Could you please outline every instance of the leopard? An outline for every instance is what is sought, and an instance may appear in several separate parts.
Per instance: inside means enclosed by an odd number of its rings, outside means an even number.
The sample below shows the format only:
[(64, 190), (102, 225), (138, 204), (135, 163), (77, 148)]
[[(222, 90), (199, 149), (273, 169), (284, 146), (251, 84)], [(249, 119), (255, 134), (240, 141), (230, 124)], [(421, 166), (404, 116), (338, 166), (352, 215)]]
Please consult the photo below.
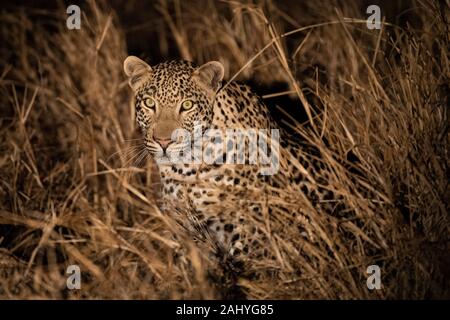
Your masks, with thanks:
[[(273, 196), (284, 190), (299, 190), (314, 205), (321, 205), (332, 211), (335, 196), (326, 187), (328, 177), (324, 166), (315, 153), (308, 151), (307, 144), (296, 140), (277, 124), (264, 101), (246, 85), (235, 81), (224, 82), (224, 65), (218, 61), (209, 61), (199, 66), (190, 61), (180, 60), (169, 60), (151, 66), (137, 56), (128, 56), (124, 61), (123, 67), (134, 96), (135, 117), (142, 134), (146, 150), (151, 156), (161, 159), (192, 146), (192, 142), (180, 141), (173, 135), (179, 128), (192, 135), (198, 126), (202, 134), (207, 129), (223, 130), (230, 129), (279, 131), (279, 140), (275, 142), (278, 152), (271, 153), (279, 169), (269, 174), (261, 169), (261, 165), (250, 163), (247, 159), (238, 163), (207, 162), (203, 160), (192, 162), (160, 161), (158, 166), (162, 187), (163, 204), (170, 204), (173, 211), (182, 213), (188, 229), (197, 230), (196, 237), (211, 240), (216, 250), (238, 258), (260, 251), (256, 247), (268, 237), (257, 226), (259, 221), (263, 224), (264, 206), (259, 203), (249, 203), (247, 208), (257, 220), (250, 220), (240, 212), (243, 207), (239, 197), (252, 197), (248, 190), (255, 190)], [(229, 148), (226, 143), (223, 152), (236, 153), (236, 148)], [(222, 204), (227, 204), (227, 209), (218, 209)], [(243, 147), (250, 146), (246, 140)], [(293, 214), (287, 209), (286, 214)]]

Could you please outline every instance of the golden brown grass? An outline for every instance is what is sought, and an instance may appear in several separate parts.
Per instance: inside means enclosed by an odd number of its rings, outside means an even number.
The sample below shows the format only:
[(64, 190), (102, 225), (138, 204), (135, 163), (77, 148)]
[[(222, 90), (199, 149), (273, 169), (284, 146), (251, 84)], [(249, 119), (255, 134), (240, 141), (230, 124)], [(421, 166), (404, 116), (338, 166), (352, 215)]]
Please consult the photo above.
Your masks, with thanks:
[[(236, 202), (223, 204), (218, 210), (232, 210), (236, 205), (268, 234), (267, 250), (277, 258), (273, 261), (250, 257), (241, 273), (231, 274), (209, 258), (203, 245), (192, 242), (192, 236), (180, 227), (176, 220), (158, 209), (158, 181), (153, 162), (140, 157), (140, 139), (135, 126), (130, 93), (121, 67), (127, 52), (125, 37), (115, 12), (104, 3), (89, 2), (83, 9), (82, 30), (68, 31), (65, 27), (65, 7), (55, 10), (3, 11), (0, 15), (2, 46), (0, 53), (1, 68), (0, 167), (0, 298), (91, 298), (136, 299), (218, 298), (232, 295), (230, 283), (236, 282), (249, 299), (292, 299), (449, 298), (449, 178), (448, 87), (449, 83), (448, 30), (448, 8), (439, 8), (433, 1), (415, 2), (414, 22), (401, 27), (386, 22), (380, 30), (367, 30), (363, 11), (356, 5), (327, 5), (314, 1), (282, 7), (271, 1), (260, 4), (244, 4), (240, 2), (160, 1), (148, 15), (156, 20), (153, 31), (159, 35), (153, 49), (155, 56), (164, 56), (169, 43), (174, 44), (181, 57), (201, 63), (213, 59), (222, 61), (227, 68), (227, 79), (252, 80), (269, 86), (275, 82), (285, 82), (293, 103), (283, 106), (284, 113), (293, 114), (294, 108), (304, 108), (309, 125), (296, 124), (296, 132), (319, 149), (332, 176), (330, 185), (352, 212), (341, 216), (331, 216), (315, 210), (299, 190), (283, 190), (283, 196), (269, 198), (256, 189), (236, 194)], [(265, 209), (262, 218), (253, 216), (246, 209), (254, 201), (281, 205), (305, 217), (302, 221), (275, 210), (270, 217)], [(382, 290), (371, 292), (366, 287), (366, 267), (377, 263), (382, 269)], [(65, 269), (73, 263), (83, 269), (81, 290), (67, 290)], [(312, 240), (307, 240), (299, 234), (298, 224), (307, 230)]]

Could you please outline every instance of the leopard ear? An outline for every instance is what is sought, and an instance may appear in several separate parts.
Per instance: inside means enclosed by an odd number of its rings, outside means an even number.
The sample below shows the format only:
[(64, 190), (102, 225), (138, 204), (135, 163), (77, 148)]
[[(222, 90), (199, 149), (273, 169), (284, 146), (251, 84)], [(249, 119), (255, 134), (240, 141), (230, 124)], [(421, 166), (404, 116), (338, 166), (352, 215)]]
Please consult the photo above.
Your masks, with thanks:
[(124, 71), (128, 78), (130, 87), (136, 92), (142, 84), (148, 79), (152, 72), (151, 67), (147, 63), (140, 59), (134, 56), (128, 56), (124, 61), (123, 68), (124, 66)]
[(212, 91), (216, 92), (220, 89), (221, 85), (224, 75), (224, 67), (220, 62), (216, 61), (211, 61), (204, 64), (196, 69), (193, 74), (193, 79), (197, 81), (201, 85)]

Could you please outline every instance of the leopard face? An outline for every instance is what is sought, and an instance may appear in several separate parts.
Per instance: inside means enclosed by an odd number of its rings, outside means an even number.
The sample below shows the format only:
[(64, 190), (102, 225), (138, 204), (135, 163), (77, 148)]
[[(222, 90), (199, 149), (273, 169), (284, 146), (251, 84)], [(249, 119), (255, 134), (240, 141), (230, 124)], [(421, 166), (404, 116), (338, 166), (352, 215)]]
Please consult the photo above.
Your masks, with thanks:
[(213, 117), (213, 102), (223, 76), (223, 66), (218, 62), (210, 62), (200, 67), (195, 67), (192, 63), (184, 61), (173, 61), (161, 63), (155, 66), (151, 67), (140, 59), (131, 56), (124, 61), (124, 69), (129, 78), (129, 83), (135, 93), (135, 106), (137, 122), (143, 133), (146, 149), (156, 158), (166, 157), (173, 153), (179, 153), (183, 149), (187, 147), (186, 143), (192, 141), (188, 139), (176, 139), (175, 131), (181, 129), (193, 134), (195, 125), (205, 129), (210, 127)]

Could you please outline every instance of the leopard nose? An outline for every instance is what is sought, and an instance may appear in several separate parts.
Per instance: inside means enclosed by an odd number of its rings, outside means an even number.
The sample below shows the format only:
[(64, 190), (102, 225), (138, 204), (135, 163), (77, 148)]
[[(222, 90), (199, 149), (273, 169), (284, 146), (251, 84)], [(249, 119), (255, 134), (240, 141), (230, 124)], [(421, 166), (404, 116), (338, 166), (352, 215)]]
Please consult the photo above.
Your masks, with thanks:
[(167, 149), (167, 148), (173, 141), (170, 139), (159, 138), (155, 136), (153, 136), (154, 140), (161, 146), (164, 151)]

